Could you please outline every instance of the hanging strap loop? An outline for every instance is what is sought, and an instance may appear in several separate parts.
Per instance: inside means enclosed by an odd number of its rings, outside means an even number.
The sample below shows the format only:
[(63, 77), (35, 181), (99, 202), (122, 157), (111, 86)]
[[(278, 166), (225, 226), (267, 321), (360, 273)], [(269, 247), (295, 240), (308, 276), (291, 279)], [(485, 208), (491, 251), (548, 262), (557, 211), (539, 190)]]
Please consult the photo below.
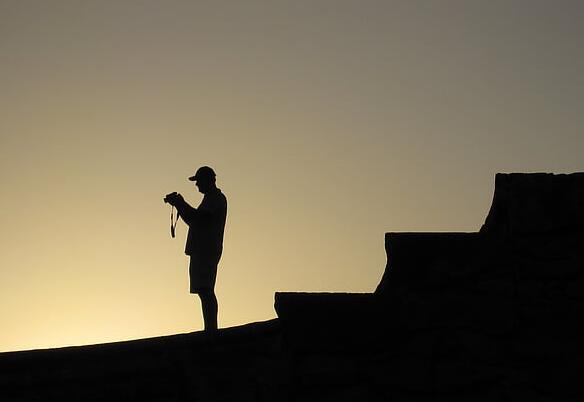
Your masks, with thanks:
[(170, 229), (171, 237), (174, 238), (175, 238), (175, 231), (179, 218), (179, 214), (177, 209), (176, 213), (176, 221), (174, 217), (174, 213), (175, 209), (174, 206), (171, 206), (170, 225)]

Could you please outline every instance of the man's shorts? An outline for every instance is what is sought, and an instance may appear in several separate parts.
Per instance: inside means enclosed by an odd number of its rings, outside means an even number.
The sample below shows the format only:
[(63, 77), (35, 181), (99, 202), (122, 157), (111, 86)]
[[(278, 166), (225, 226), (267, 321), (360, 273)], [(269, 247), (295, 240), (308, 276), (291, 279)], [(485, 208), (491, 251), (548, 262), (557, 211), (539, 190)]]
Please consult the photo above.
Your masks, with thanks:
[(215, 285), (217, 272), (217, 268), (218, 262), (214, 259), (206, 258), (194, 255), (192, 255), (190, 259), (189, 269), (190, 287), (190, 293), (199, 293), (202, 291), (213, 290)]

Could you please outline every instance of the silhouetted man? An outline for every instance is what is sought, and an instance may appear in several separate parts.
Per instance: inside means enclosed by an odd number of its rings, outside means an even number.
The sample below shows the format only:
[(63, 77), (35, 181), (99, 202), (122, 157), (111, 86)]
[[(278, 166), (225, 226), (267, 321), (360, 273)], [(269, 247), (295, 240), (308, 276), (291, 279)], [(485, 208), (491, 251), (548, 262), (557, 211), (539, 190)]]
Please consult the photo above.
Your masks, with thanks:
[(198, 189), (204, 196), (200, 205), (196, 209), (188, 204), (180, 194), (176, 193), (169, 194), (164, 200), (177, 208), (179, 215), (189, 227), (185, 249), (185, 253), (190, 256), (189, 274), (190, 280), (190, 293), (198, 294), (201, 300), (205, 331), (213, 331), (217, 329), (217, 323), (218, 305), (214, 290), (217, 272), (217, 268), (222, 252), (224, 230), (227, 212), (227, 200), (223, 193), (216, 186), (216, 176), (214, 170), (207, 166), (203, 166), (197, 170), (194, 176), (188, 178), (194, 182)]

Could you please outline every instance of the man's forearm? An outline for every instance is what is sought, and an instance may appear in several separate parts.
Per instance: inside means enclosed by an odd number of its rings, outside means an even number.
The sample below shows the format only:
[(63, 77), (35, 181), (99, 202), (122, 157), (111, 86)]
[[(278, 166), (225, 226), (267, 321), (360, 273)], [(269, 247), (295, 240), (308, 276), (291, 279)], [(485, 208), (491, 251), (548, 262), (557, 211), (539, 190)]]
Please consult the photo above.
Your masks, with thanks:
[(179, 200), (175, 205), (176, 208), (180, 216), (187, 225), (191, 225), (195, 221), (197, 214), (197, 209), (193, 207), (184, 200)]

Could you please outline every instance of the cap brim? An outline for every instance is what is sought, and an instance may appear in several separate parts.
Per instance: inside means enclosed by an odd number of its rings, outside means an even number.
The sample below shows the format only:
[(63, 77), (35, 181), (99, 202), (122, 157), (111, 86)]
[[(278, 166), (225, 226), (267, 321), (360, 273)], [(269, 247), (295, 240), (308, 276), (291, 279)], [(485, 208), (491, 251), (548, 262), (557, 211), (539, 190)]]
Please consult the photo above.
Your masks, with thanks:
[(190, 181), (195, 181), (197, 180), (196, 176), (192, 176), (187, 179)]

